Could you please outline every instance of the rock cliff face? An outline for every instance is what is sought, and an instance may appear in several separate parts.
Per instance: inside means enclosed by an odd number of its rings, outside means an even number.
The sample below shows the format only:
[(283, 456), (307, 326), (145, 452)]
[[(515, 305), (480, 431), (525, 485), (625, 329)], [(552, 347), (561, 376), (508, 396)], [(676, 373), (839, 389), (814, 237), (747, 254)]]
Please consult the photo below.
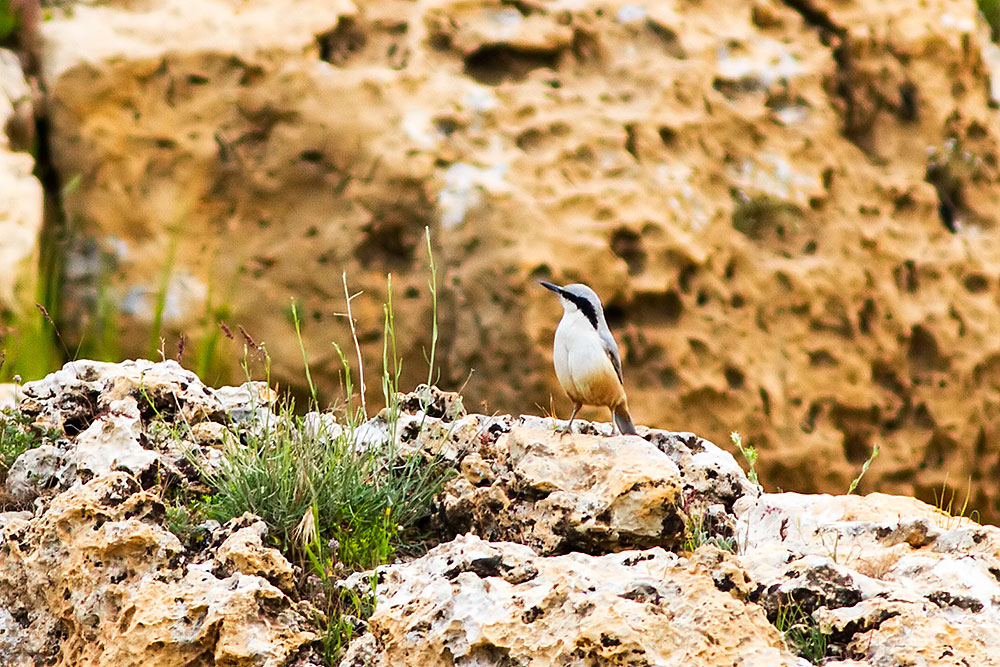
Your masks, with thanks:
[[(456, 470), (430, 510), (438, 544), (427, 553), (343, 579), (342, 589), (375, 592), (374, 612), (341, 658), (340, 667), (433, 665), (494, 667), (604, 664), (709, 667), (727, 663), (758, 667), (825, 665), (837, 667), (1000, 665), (1000, 530), (943, 512), (908, 497), (763, 494), (746, 479), (730, 455), (696, 436), (640, 428), (641, 436), (612, 437), (609, 425), (578, 422), (580, 433), (557, 435), (552, 419), (465, 414), (456, 396), (425, 389), (405, 398), (394, 430), (385, 412), (349, 433), (358, 446), (374, 447), (395, 431), (400, 452), (431, 454)], [(252, 515), (198, 526), (195, 537), (181, 540), (165, 526), (164, 493), (181, 479), (204, 484), (191, 460), (218, 461), (217, 441), (243, 419), (276, 419), (267, 387), (255, 384), (213, 390), (173, 362), (77, 363), (19, 390), (19, 410), (45, 442), (19, 456), (5, 481), (7, 511), (0, 512), (0, 662), (6, 665), (150, 665), (319, 666), (317, 613), (302, 587), (303, 573), (269, 545), (265, 523)]]
[(125, 351), (144, 354), (160, 311), (166, 335), (186, 334), (190, 349), (213, 346), (219, 319), (241, 324), (269, 345), (279, 379), (297, 382), (299, 352), (286, 315), (290, 297), (300, 300), (314, 373), (330, 389), (340, 364), (329, 341), (348, 342), (340, 274), (365, 294), (353, 302), (369, 367), (377, 366), (385, 274), (391, 271), (408, 382), (416, 381), (430, 320), (422, 231), (430, 226), (440, 269), (443, 382), (457, 386), (475, 368), (465, 394), (492, 409), (527, 410), (536, 403), (569, 409), (555, 383), (547, 352), (559, 313), (534, 280), (586, 281), (603, 295), (624, 353), (626, 382), (637, 421), (669, 428), (689, 428), (719, 441), (735, 428), (761, 449), (764, 477), (795, 491), (844, 489), (876, 442), (884, 450), (863, 484), (931, 499), (949, 481), (989, 520), (1000, 516), (995, 480), (1000, 468), (1000, 235), (995, 77), (974, 1), (741, 0), (718, 5), (686, 0), (662, 3), (453, 1), (150, 0), (141, 4), (113, 2), (59, 3), (41, 29), (41, 68), (48, 95), (52, 156), (64, 182), (74, 182), (63, 203), (76, 240), (65, 269), (65, 333), (107, 304)]

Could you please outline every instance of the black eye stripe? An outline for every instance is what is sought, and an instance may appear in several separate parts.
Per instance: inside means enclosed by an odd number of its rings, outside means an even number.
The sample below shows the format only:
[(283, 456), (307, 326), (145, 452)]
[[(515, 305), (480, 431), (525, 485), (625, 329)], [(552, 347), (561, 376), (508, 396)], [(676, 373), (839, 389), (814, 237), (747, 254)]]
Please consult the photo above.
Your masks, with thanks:
[(598, 322), (597, 313), (593, 305), (590, 301), (583, 297), (566, 292), (563, 292), (563, 296), (577, 306), (596, 330), (598, 327)]

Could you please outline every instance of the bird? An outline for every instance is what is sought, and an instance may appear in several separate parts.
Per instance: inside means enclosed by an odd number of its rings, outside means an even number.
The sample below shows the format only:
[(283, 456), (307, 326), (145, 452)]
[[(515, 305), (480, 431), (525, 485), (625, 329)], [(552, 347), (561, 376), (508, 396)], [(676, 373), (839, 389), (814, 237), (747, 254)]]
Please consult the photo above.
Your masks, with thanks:
[(571, 284), (564, 287), (540, 280), (541, 285), (559, 295), (564, 313), (554, 335), (554, 364), (557, 378), (562, 388), (574, 403), (574, 409), (565, 431), (571, 432), (572, 423), (582, 405), (606, 406), (611, 410), (614, 423), (621, 434), (637, 434), (629, 412), (623, 381), (621, 361), (617, 344), (607, 324), (601, 300), (591, 288), (583, 284)]

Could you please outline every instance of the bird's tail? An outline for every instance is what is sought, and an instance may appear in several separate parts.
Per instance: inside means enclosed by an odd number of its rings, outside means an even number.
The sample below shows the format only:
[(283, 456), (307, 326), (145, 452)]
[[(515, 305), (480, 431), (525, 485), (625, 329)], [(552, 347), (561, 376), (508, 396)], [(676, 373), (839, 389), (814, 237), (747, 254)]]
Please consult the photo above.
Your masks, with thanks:
[(627, 404), (623, 402), (613, 409), (613, 418), (616, 425), (621, 433), (627, 435), (636, 435), (637, 433), (628, 409)]

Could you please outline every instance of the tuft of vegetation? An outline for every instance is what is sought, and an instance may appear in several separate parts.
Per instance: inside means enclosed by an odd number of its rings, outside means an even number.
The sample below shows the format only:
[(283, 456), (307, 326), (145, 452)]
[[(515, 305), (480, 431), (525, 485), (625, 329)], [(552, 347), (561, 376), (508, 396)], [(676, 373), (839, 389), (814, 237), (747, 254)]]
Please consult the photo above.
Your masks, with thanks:
[(750, 482), (762, 491), (763, 487), (760, 483), (758, 475), (755, 468), (758, 457), (758, 453), (754, 447), (750, 445), (744, 446), (740, 433), (734, 431), (730, 435), (731, 440), (740, 452), (747, 463), (748, 467), (747, 472), (747, 477)]
[(827, 655), (830, 637), (821, 631), (818, 624), (812, 616), (805, 611), (799, 603), (793, 601), (779, 605), (774, 625), (781, 633), (790, 650), (797, 655), (807, 660), (814, 665), (819, 665), (823, 663)]
[(970, 476), (967, 482), (967, 486), (963, 501), (960, 506), (956, 506), (957, 489), (949, 487), (947, 477), (943, 483), (939, 494), (937, 489), (933, 489), (935, 500), (934, 504), (940, 514), (935, 516), (936, 523), (945, 530), (949, 530), (961, 524), (962, 519), (968, 519), (977, 523), (981, 523), (981, 517), (979, 511), (975, 509), (969, 510), (969, 502), (971, 494), (972, 481)]
[[(386, 407), (376, 420), (368, 421), (364, 395), (364, 376), (353, 318), (350, 323), (359, 362), (361, 405), (355, 408), (350, 364), (338, 345), (334, 345), (341, 359), (347, 400), (336, 413), (316, 412), (319, 401), (301, 331), (302, 323), (297, 303), (291, 302), (288, 314), (298, 340), (310, 396), (309, 414), (299, 414), (292, 398), (282, 401), (273, 415), (267, 409), (246, 422), (230, 423), (221, 461), (212, 469), (197, 463), (206, 491), (193, 500), (189, 492), (177, 493), (167, 512), (167, 526), (187, 542), (198, 538), (198, 524), (208, 518), (224, 522), (250, 511), (267, 522), (273, 543), (305, 573), (298, 590), (319, 607), (323, 650), (327, 661), (333, 665), (352, 637), (364, 628), (364, 621), (374, 610), (374, 578), (360, 588), (341, 585), (346, 576), (388, 563), (402, 550), (411, 550), (427, 541), (420, 524), (430, 513), (432, 499), (441, 488), (450, 469), (436, 458), (399, 447), (395, 426), (400, 413), (399, 381), (402, 361), (397, 354), (390, 274), (384, 307), (382, 389)], [(429, 285), (433, 302), (432, 342), (428, 358), (429, 377), (433, 377), (437, 333), (436, 274), (428, 232), (427, 245), (432, 275)], [(266, 350), (243, 332), (246, 343), (243, 366), (249, 381), (249, 351), (255, 351), (267, 372), (270, 365)], [(352, 318), (350, 295), (345, 274), (344, 286), (348, 318)]]
[(712, 532), (704, 515), (700, 514), (693, 514), (688, 516), (685, 525), (685, 538), (683, 544), (684, 551), (693, 552), (703, 545), (709, 544), (723, 551), (734, 553), (738, 550), (735, 538), (721, 536)]
[[(418, 455), (402, 456), (391, 443), (360, 443), (355, 432), (313, 418), (317, 415), (296, 415), (291, 400), (281, 407), (275, 420), (252, 422), (235, 428), (237, 439), (226, 445), (219, 469), (203, 473), (214, 495), (205, 508), (207, 517), (224, 522), (250, 511), (265, 520), (278, 544), (301, 560), (303, 556), (329, 557), (349, 569), (367, 569), (389, 561), (402, 536), (425, 514), (433, 496), (439, 489), (443, 470)], [(333, 542), (338, 545), (335, 550), (325, 547)]]
[(41, 437), (31, 429), (29, 419), (15, 408), (0, 409), (0, 483), (5, 482), (9, 470), (18, 456), (28, 450), (41, 444)]

